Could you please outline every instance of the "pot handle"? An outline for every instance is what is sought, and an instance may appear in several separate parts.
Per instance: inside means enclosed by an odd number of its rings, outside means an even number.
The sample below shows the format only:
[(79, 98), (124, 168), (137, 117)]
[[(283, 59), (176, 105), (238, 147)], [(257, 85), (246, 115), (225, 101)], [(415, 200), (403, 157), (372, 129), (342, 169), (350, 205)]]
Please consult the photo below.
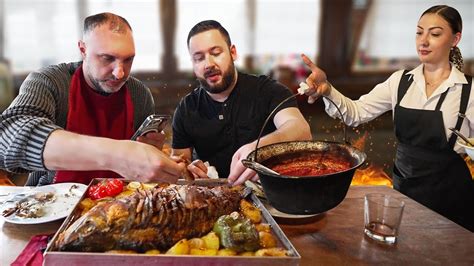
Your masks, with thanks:
[(254, 161), (246, 159), (242, 159), (241, 161), (244, 166), (257, 172), (257, 173), (261, 173), (260, 172), (267, 175), (269, 174), (274, 175), (280, 175), (279, 173), (259, 163), (254, 160)]
[(342, 112), (341, 111), (339, 107), (329, 98), (325, 96), (320, 96), (323, 98), (327, 100), (332, 104), (333, 104), (336, 109), (338, 112), (340, 116), (341, 122), (343, 126), (343, 142), (348, 145), (351, 146), (351, 145), (347, 138), (347, 126), (344, 121)]
[[(254, 156), (253, 160), (257, 163), (257, 154), (259, 142), (263, 132), (268, 122), (273, 115), (278, 109), (283, 104), (299, 95), (300, 94), (293, 94), (285, 99), (276, 106), (268, 116), (264, 122), (264, 123), (259, 133), (258, 138), (256, 144)], [(339, 108), (332, 100), (325, 96), (321, 95), (321, 98), (324, 98), (334, 105), (338, 112), (340, 116), (342, 124), (343, 124), (343, 138), (344, 143), (350, 145), (349, 141), (347, 139), (347, 134), (346, 129), (347, 125), (345, 124), (341, 110)]]

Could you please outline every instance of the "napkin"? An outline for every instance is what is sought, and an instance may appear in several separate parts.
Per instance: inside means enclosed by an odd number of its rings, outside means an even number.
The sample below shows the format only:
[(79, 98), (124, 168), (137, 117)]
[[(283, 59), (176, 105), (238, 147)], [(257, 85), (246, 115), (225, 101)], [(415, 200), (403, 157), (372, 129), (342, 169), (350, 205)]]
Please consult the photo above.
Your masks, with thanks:
[(43, 252), (46, 248), (48, 243), (49, 238), (53, 235), (37, 235), (32, 237), (26, 246), (16, 259), (11, 265), (14, 266), (21, 266), (25, 265), (30, 266), (41, 266), (43, 262)]
[(306, 90), (310, 89), (309, 88), (309, 87), (306, 83), (302, 82), (299, 84), (299, 88), (297, 90), (298, 94), (303, 95), (305, 94)]
[(210, 165), (211, 164), (207, 161), (205, 162), (204, 163), (207, 168), (207, 176), (211, 179), (218, 179), (219, 177), (218, 173), (215, 167)]

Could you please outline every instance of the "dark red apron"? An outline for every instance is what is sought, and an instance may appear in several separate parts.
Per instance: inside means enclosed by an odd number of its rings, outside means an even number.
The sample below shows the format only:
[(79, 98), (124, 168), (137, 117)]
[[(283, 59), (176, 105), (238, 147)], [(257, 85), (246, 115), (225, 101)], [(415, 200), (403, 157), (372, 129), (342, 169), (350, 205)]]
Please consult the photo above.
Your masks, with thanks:
[[(69, 104), (66, 128), (66, 130), (80, 134), (92, 136), (105, 137), (115, 139), (130, 139), (133, 134), (133, 103), (129, 94), (127, 87), (123, 86), (118, 92), (108, 95), (102, 95), (96, 92), (86, 83), (81, 66), (75, 72), (72, 78), (70, 88), (68, 104)], [(54, 183), (69, 182), (74, 182), (87, 184), (94, 178), (122, 178), (117, 173), (110, 171), (57, 171), (56, 175), (54, 179)]]
[[(457, 135), (452, 134), (447, 142), (443, 118), (440, 109), (449, 89), (441, 95), (435, 110), (422, 110), (405, 108), (399, 105), (412, 81), (410, 74), (405, 76), (406, 70), (402, 76), (398, 90), (398, 99), (394, 114), (395, 134), (398, 141), (393, 178), (394, 188), (404, 194), (466, 228), (474, 232), (474, 183), (468, 167), (462, 157), (453, 150)], [(460, 109), (456, 129), (460, 130), (466, 109), (473, 78), (466, 76), (468, 83), (463, 86)]]

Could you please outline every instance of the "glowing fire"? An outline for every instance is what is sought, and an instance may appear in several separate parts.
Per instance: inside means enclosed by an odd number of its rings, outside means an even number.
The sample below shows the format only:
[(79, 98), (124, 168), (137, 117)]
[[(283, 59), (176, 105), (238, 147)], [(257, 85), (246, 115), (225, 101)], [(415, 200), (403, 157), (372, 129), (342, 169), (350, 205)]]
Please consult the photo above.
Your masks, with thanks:
[[(351, 185), (371, 185), (392, 186), (392, 182), (390, 176), (384, 172), (383, 168), (376, 166), (371, 163), (369, 163), (366, 167), (357, 169), (355, 172)], [(366, 140), (368, 136), (368, 132), (365, 132), (363, 136), (352, 143), (352, 146), (360, 150), (364, 150)]]
[(375, 185), (388, 186), (392, 187), (392, 182), (390, 177), (384, 172), (382, 168), (370, 164), (365, 168), (356, 170), (351, 185)]
[(2, 170), (0, 170), (0, 186), (15, 186), (15, 185), (9, 178), (7, 172), (6, 172)]
[(470, 171), (472, 179), (474, 180), (474, 161), (469, 158), (471, 157), (466, 156), (465, 159), (467, 165)]

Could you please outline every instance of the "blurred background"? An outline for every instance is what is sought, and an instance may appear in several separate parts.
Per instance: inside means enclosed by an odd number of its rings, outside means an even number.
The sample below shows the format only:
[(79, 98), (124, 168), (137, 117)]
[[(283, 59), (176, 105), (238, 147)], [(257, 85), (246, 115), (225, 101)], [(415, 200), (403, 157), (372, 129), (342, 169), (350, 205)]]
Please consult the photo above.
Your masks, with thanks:
[[(106, 11), (118, 14), (126, 18), (133, 28), (136, 45), (136, 55), (131, 73), (146, 83), (152, 90), (156, 104), (156, 112), (172, 114), (179, 100), (196, 86), (186, 42), (187, 35), (192, 26), (201, 20), (212, 19), (219, 21), (229, 32), (238, 52), (237, 68), (249, 73), (270, 75), (295, 90), (308, 73), (300, 58), (301, 53), (307, 54), (325, 71), (333, 85), (347, 96), (355, 99), (371, 90), (376, 84), (384, 81), (392, 73), (401, 68), (411, 69), (419, 64), (415, 48), (415, 34), (417, 22), (423, 11), (433, 5), (446, 4), (455, 7), (463, 17), (463, 34), (460, 47), (465, 63), (464, 73), (474, 74), (474, 1), (470, 0), (230, 0), (223, 1), (214, 0), (0, 0), (0, 111), (6, 108), (17, 94), (20, 86), (28, 73), (47, 65), (80, 60), (77, 42), (81, 36), (83, 19), (89, 15)], [(373, 121), (348, 132), (350, 140), (357, 143), (369, 154), (368, 166), (375, 166), (390, 176), (395, 144), (391, 112)], [(298, 100), (301, 110), (310, 123), (314, 139), (342, 141), (342, 125), (325, 114), (321, 101), (309, 106), (303, 97)]]

